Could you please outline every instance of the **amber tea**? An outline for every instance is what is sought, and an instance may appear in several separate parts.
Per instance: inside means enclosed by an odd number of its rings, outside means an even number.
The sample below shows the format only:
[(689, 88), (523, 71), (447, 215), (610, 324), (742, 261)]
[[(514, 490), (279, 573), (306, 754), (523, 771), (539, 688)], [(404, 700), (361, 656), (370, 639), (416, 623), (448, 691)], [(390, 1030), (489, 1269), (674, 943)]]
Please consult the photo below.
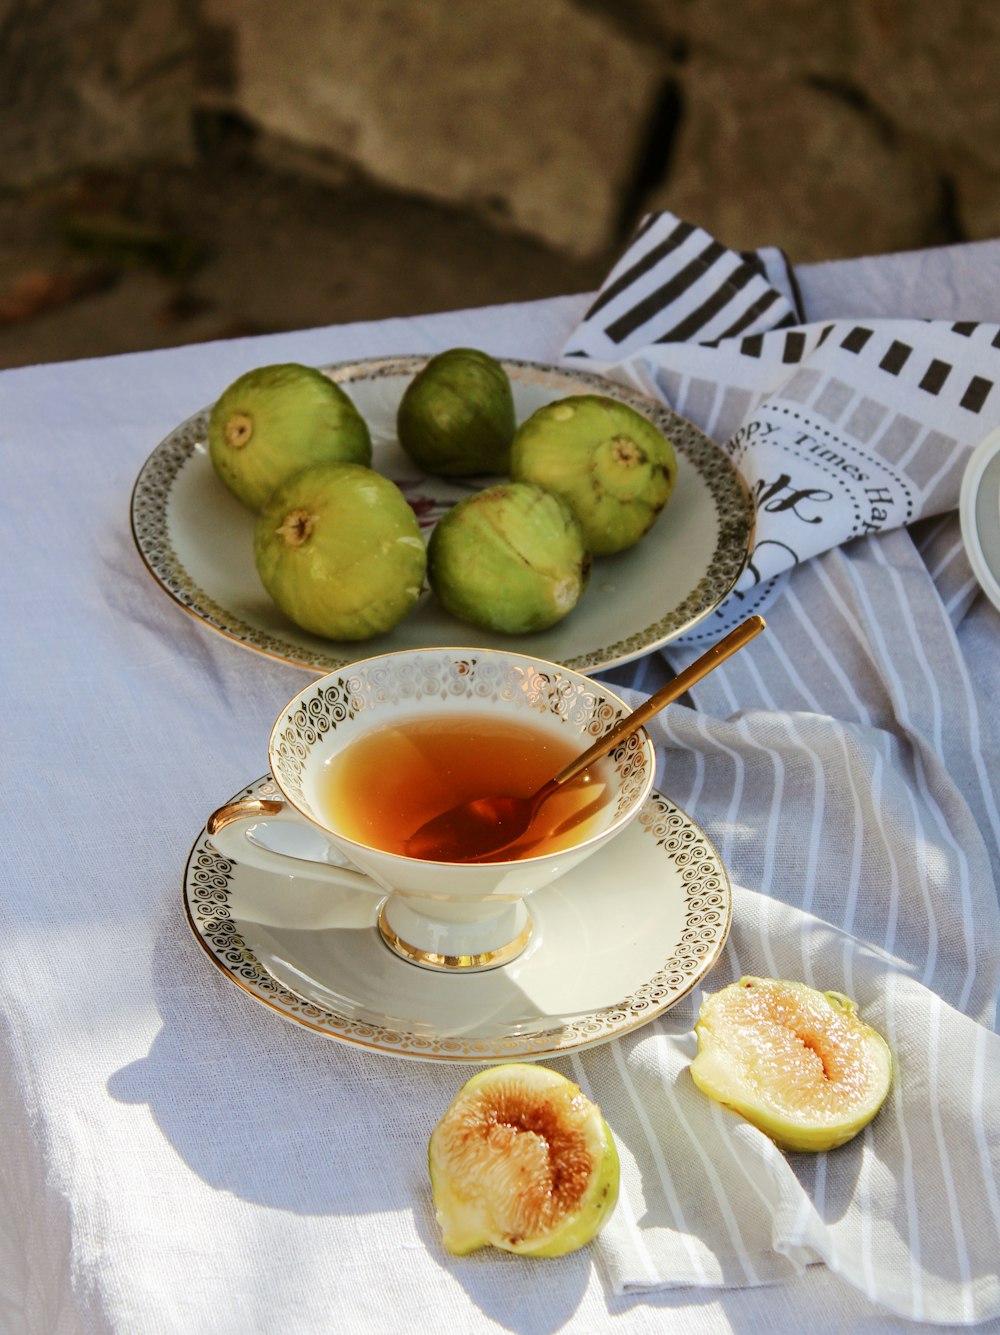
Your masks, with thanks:
[[(370, 730), (325, 762), (317, 804), (328, 826), (353, 841), (405, 856), (407, 840), (424, 822), (461, 803), (489, 795), (529, 796), (585, 749), (589, 742), (577, 736), (561, 738), (530, 724), (471, 714), (413, 718)], [(600, 760), (555, 792), (541, 807), (518, 845), (499, 852), (495, 860), (507, 860), (522, 855), (537, 856), (577, 845), (606, 824), (607, 760)]]

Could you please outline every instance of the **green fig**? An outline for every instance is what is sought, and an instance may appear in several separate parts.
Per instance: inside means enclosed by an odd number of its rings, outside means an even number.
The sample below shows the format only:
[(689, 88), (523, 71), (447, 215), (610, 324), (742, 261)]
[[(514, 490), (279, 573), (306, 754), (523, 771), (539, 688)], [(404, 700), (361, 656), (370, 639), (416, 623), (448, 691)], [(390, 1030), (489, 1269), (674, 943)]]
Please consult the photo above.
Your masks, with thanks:
[(610, 555), (634, 545), (650, 528), (672, 495), (678, 473), (674, 446), (649, 420), (627, 405), (608, 397), (590, 394), (563, 398), (542, 406), (520, 425), (512, 443), (510, 473), (514, 480), (539, 484), (564, 498), (581, 524), (588, 548), (594, 556)]
[(460, 1256), (487, 1245), (523, 1255), (552, 1258), (579, 1249), (594, 1237), (612, 1214), (619, 1192), (620, 1164), (612, 1134), (600, 1112), (573, 1081), (544, 1066), (513, 1063), (490, 1068), (472, 1077), (460, 1090), (430, 1136), (429, 1169), (436, 1214), (446, 1249)]
[(367, 465), (371, 462), (372, 450), (369, 428), (348, 395), (319, 370), (294, 363), (261, 366), (242, 375), (224, 391), (211, 410), (208, 428), (208, 445), (211, 462), (222, 481), (246, 506), (258, 511), (277, 486), (304, 467), (321, 462), (350, 462)]
[(449, 476), (506, 473), (516, 422), (511, 384), (502, 364), (487, 354), (472, 348), (452, 348), (431, 358), (405, 389), (397, 410), (397, 433), (400, 445), (409, 457), (428, 473)]
[(569, 508), (553, 494), (530, 484), (500, 483), (465, 497), (436, 524), (428, 543), (428, 582), (441, 603), (452, 615), (478, 627), (502, 633), (517, 634), (543, 630), (565, 617), (575, 606), (587, 585), (591, 563), (579, 526)]
[(407, 615), (420, 596), (426, 563), (426, 547), (415, 516), (396, 484), (361, 464), (327, 463), (300, 470), (273, 493), (259, 516), (254, 533), (254, 556), (262, 584), (283, 612), (298, 626), (317, 635), (338, 640), (361, 640), (389, 631)]
[(883, 1037), (862, 1020), (853, 1001), (838, 992), (821, 992), (802, 983), (746, 976), (703, 1000), (696, 1026), (698, 1050), (690, 1069), (693, 1080), (705, 1094), (739, 1113), (772, 1138), (780, 1148), (795, 1151), (825, 1152), (847, 1142), (874, 1118), (889, 1092), (892, 1070), (891, 1053)]

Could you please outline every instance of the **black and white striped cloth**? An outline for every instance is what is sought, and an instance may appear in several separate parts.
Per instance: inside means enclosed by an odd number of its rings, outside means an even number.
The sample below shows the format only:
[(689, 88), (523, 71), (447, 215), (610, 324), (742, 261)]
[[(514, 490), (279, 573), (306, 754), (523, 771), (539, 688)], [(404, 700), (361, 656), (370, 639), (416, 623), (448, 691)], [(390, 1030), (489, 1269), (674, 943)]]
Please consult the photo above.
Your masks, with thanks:
[[(727, 447), (756, 490), (760, 541), (792, 549), (784, 574), (772, 569), (767, 631), (649, 726), (660, 756), (659, 784), (716, 843), (734, 883), (734, 925), (724, 958), (702, 985), (709, 993), (747, 973), (790, 978), (849, 994), (892, 1046), (896, 1066), (891, 1096), (876, 1120), (849, 1144), (822, 1156), (784, 1155), (745, 1121), (703, 1098), (688, 1075), (701, 989), (633, 1037), (573, 1058), (566, 1067), (601, 1104), (623, 1151), (623, 1202), (597, 1244), (618, 1293), (682, 1286), (728, 1287), (776, 1283), (819, 1261), (893, 1314), (953, 1327), (1000, 1319), (1000, 903), (1000, 615), (977, 591), (955, 516), (961, 472), (973, 444), (1000, 419), (998, 328), (983, 323), (880, 319), (805, 321), (774, 257), (760, 263), (718, 249), (698, 230), (662, 215), (648, 224), (566, 347), (697, 420)], [(625, 694), (646, 695), (694, 654), (678, 643), (610, 674)]]
[(711, 344), (738, 337), (750, 337), (801, 322), (801, 312), (792, 270), (776, 248), (747, 253), (732, 252), (698, 227), (663, 213), (648, 216), (609, 275), (567, 348), (566, 355), (582, 355), (612, 361), (655, 343), (693, 342)]
[(778, 250), (745, 255), (728, 250), (701, 230), (665, 213), (648, 219), (565, 346), (565, 354), (668, 403), (719, 441), (744, 475), (757, 502), (757, 535), (749, 565), (726, 603), (686, 637), (684, 643), (705, 643), (727, 631), (750, 610), (761, 610), (774, 598), (785, 571), (820, 551), (957, 507), (962, 472), (974, 445), (1000, 422), (1000, 324), (892, 318), (806, 321), (792, 271)]

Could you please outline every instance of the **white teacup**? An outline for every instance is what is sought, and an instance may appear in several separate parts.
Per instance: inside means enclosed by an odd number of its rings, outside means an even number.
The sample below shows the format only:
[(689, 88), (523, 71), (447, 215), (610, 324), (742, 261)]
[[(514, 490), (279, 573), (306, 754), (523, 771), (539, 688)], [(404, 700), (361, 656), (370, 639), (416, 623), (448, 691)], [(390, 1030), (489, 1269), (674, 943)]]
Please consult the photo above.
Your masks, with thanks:
[[(550, 767), (554, 775), (572, 754), (581, 753), (629, 710), (609, 687), (575, 671), (525, 654), (473, 648), (431, 648), (390, 653), (353, 663), (310, 684), (291, 700), (274, 724), (268, 746), (270, 769), (284, 800), (248, 799), (227, 804), (209, 818), (208, 833), (221, 854), (257, 868), (370, 891), (382, 899), (375, 915), (384, 942), (404, 959), (431, 969), (478, 970), (496, 967), (512, 960), (528, 944), (532, 923), (524, 898), (558, 878), (616, 836), (639, 812), (654, 782), (655, 755), (643, 730), (624, 740), (602, 761), (585, 822), (562, 831), (563, 847), (541, 851), (529, 845), (519, 857), (513, 848), (503, 860), (483, 862), (428, 861), (378, 847), (340, 828), (346, 822), (329, 803), (329, 776), (348, 746), (377, 731), (441, 719), (444, 730), (482, 718), (514, 730), (528, 726), (564, 755)], [(357, 794), (357, 804), (387, 802), (379, 787)], [(489, 772), (484, 756), (482, 792), (490, 793)]]

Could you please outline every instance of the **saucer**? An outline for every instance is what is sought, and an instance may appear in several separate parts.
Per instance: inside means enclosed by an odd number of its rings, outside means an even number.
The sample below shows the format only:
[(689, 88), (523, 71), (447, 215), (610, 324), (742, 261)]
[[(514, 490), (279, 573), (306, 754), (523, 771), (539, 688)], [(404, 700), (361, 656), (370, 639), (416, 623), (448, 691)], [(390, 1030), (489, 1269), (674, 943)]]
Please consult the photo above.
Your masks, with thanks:
[[(607, 847), (526, 900), (535, 926), (527, 949), (508, 965), (473, 975), (434, 974), (401, 960), (386, 947), (376, 927), (381, 894), (336, 888), (299, 876), (276, 877), (218, 855), (204, 828), (192, 847), (184, 873), (184, 903), (190, 927), (209, 957), (232, 983), (285, 1019), (333, 1039), (402, 1058), (471, 1063), (542, 1058), (591, 1047), (634, 1030), (669, 1009), (704, 977), (720, 956), (732, 919), (728, 876), (712, 843), (685, 813), (654, 790), (633, 822)], [(230, 799), (279, 795), (269, 774)]]
[(972, 453), (964, 473), (960, 497), (960, 521), (963, 540), (973, 571), (984, 593), (994, 606), (1000, 609), (1000, 427), (988, 434)]

